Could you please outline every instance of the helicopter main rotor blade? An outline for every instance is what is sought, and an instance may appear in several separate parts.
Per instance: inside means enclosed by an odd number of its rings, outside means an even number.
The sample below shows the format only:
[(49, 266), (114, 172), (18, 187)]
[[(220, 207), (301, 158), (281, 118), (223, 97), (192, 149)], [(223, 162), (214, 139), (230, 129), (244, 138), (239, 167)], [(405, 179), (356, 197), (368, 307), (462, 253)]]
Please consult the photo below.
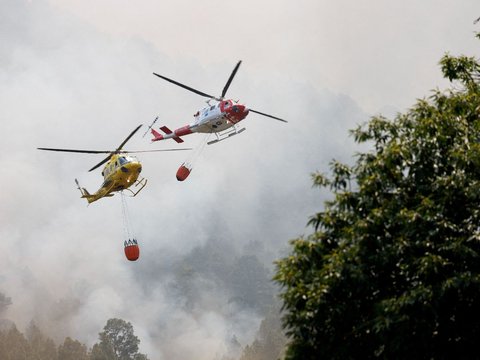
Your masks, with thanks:
[(50, 148), (40, 147), (36, 149), (41, 150), (50, 151), (63, 152), (78, 153), (99, 154), (113, 154), (115, 153), (126, 152), (121, 150), (122, 148), (129, 139), (139, 130), (142, 125), (139, 125), (122, 143), (116, 150), (92, 150), (76, 149), (54, 148)]
[(179, 151), (183, 151), (192, 150), (192, 148), (179, 148), (177, 149), (164, 149), (146, 150), (130, 150), (132, 151), (127, 150), (123, 151), (119, 151), (119, 153), (126, 153), (124, 154), (133, 153), (142, 153), (161, 152), (166, 152)]
[(142, 127), (142, 124), (140, 124), (137, 128), (133, 130), (130, 134), (120, 145), (116, 150), (115, 152), (119, 152), (130, 138)]
[(101, 150), (88, 150), (70, 149), (50, 148), (45, 148), (41, 147), (43, 148), (37, 148), (38, 150), (53, 151), (62, 152), (81, 153), (98, 154), (102, 154), (106, 153), (107, 154), (111, 154), (112, 152), (113, 151)]
[(96, 169), (107, 162), (108, 161), (112, 158), (113, 153), (110, 153), (109, 156), (108, 156), (103, 160), (87, 171), (89, 171), (90, 172)]
[(257, 113), (257, 114), (265, 116), (273, 119), (287, 123), (288, 121), (285, 120), (272, 115), (271, 115), (264, 113), (251, 109), (249, 109), (250, 112)]
[(141, 124), (135, 128), (129, 135), (119, 146), (116, 150), (110, 153), (108, 157), (107, 157), (99, 163), (90, 169), (89, 168), (89, 172), (90, 172), (96, 169), (108, 161), (112, 156), (114, 154), (120, 153), (123, 147), (128, 141), (142, 126), (142, 124)]
[(117, 153), (117, 154), (140, 153), (161, 152), (184, 151), (188, 150), (192, 150), (192, 148), (165, 149), (145, 150), (134, 150), (130, 151), (126, 150), (86, 150), (74, 149), (52, 148), (42, 148), (44, 147), (36, 149), (48, 151), (63, 152), (75, 153), (98, 154), (109, 154), (106, 158), (96, 165), (89, 170), (89, 172), (96, 169), (111, 159), (112, 155)]
[(223, 99), (224, 98), (229, 87), (240, 66), (242, 61), (240, 60), (236, 65), (229, 78), (222, 92), (221, 99)]
[(107, 157), (103, 160), (87, 171), (91, 172), (107, 162), (112, 156), (112, 155), (120, 152), (122, 148), (127, 142), (142, 126), (140, 123), (139, 127), (138, 125), (129, 135), (119, 146), (115, 151), (111, 152), (110, 153), (108, 157)]
[(164, 76), (160, 75), (156, 73), (152, 73), (155, 75), (161, 78), (178, 86), (195, 93), (202, 96), (210, 98), (216, 99), (216, 97), (190, 87), (174, 80), (168, 78)]
[[(189, 149), (166, 149), (162, 150), (153, 150), (137, 151), (117, 150), (114, 152), (110, 153), (108, 157), (107, 157), (99, 163), (90, 169), (89, 168), (89, 172), (90, 172), (96, 169), (105, 163), (110, 160), (113, 154), (123, 153), (127, 154), (128, 153), (133, 153), (150, 152), (167, 151), (186, 150), (191, 150)], [(139, 128), (139, 127), (134, 131), (136, 132)], [(129, 136), (132, 137), (133, 133)]]
[(122, 148), (127, 142), (142, 126), (142, 124), (141, 124), (137, 126), (127, 137), (120, 145), (117, 149), (117, 150), (111, 152), (109, 156), (108, 156), (93, 167), (89, 170), (88, 169), (89, 172), (94, 170), (98, 168), (104, 164), (109, 160), (110, 160), (113, 154), (117, 154), (121, 152)]
[(39, 150), (53, 151), (60, 152), (80, 153), (95, 154), (113, 154), (117, 153), (121, 154), (138, 153), (158, 152), (162, 152), (181, 151), (192, 150), (192, 148), (179, 148), (165, 149), (143, 150), (118, 150), (120, 151), (114, 150), (91, 150), (71, 149), (49, 148), (36, 148)]

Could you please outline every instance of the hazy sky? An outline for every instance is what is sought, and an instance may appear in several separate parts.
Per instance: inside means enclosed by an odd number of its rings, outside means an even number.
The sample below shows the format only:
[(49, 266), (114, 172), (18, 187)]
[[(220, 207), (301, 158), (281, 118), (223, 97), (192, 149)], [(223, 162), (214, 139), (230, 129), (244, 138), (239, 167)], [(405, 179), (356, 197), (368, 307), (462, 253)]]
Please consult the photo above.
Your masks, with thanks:
[(366, 111), (375, 112), (386, 106), (409, 107), (415, 98), (424, 96), (431, 89), (439, 84), (440, 73), (435, 65), (446, 51), (471, 53), (476, 47), (473, 22), (479, 15), (478, 1), (470, 0), (442, 0), (414, 1), (373, 0), (365, 1), (344, 0), (332, 1), (325, 0), (275, 1), (271, 0), (215, 1), (168, 0), (164, 1), (140, 1), (134, 7), (126, 0), (97, 1), (63, 0), (50, 0), (59, 8), (91, 24), (100, 31), (115, 36), (127, 38), (134, 36), (147, 42), (173, 59), (182, 58), (200, 62), (203, 66), (243, 59), (249, 72), (255, 75), (267, 72), (290, 80), (311, 84), (318, 88), (326, 87), (336, 92), (346, 93), (360, 103)]
[[(294, 1), (138, 1), (34, 0), (0, 0), (0, 159), (2, 163), (0, 202), (0, 290), (13, 299), (6, 316), (24, 328), (32, 318), (58, 339), (68, 335), (92, 345), (107, 319), (115, 316), (131, 321), (142, 342), (141, 349), (152, 359), (212, 359), (223, 354), (228, 336), (235, 333), (244, 345), (254, 337), (260, 319), (255, 314), (239, 313), (233, 317), (211, 307), (201, 307), (194, 315), (179, 308), (167, 290), (170, 273), (158, 274), (157, 288), (145, 293), (151, 270), (170, 257), (182, 257), (214, 236), (232, 244), (240, 252), (250, 240), (261, 240), (274, 255), (285, 250), (290, 239), (309, 232), (304, 225), (321, 204), (322, 194), (311, 188), (310, 173), (316, 170), (327, 171), (331, 158), (352, 162), (351, 155), (357, 150), (347, 132), (374, 113), (402, 111), (433, 89), (446, 87), (437, 64), (444, 53), (478, 55), (479, 42), (473, 36), (480, 28), (472, 23), (480, 14), (478, 1), (411, 0), (403, 1), (306, 0)], [(140, 123), (148, 124), (159, 114), (161, 123), (176, 128), (191, 121), (193, 113), (204, 105), (204, 99), (154, 77), (154, 71), (210, 93), (219, 94), (238, 59), (244, 61), (227, 94), (255, 109), (289, 119), (288, 125), (251, 114), (244, 122), (247, 131), (225, 142), (208, 147), (185, 183), (176, 182), (175, 171), (188, 155), (181, 153), (140, 155), (148, 185), (138, 197), (128, 201), (132, 224), (141, 246), (140, 263), (128, 263), (122, 254), (124, 237), (119, 196), (87, 206), (74, 185), (74, 177), (92, 192), (103, 182), (99, 172), (86, 172), (101, 159), (87, 155), (41, 153), (36, 146), (113, 149)], [(175, 142), (152, 143), (138, 135), (125, 147), (131, 149), (178, 147)], [(227, 296), (219, 289), (204, 296), (220, 307)], [(185, 146), (196, 146), (202, 136), (185, 137)]]

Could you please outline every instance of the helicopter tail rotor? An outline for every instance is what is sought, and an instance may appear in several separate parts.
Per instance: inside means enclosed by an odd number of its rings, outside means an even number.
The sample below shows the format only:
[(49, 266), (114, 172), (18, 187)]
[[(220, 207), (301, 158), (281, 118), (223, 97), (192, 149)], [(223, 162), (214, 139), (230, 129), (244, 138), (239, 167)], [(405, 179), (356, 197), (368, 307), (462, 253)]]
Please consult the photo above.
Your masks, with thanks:
[(75, 179), (75, 180), (77, 187), (81, 193), (81, 198), (86, 198), (89, 204), (94, 201), (98, 200), (98, 197), (95, 195), (90, 194), (85, 188), (81, 187), (77, 179)]
[(159, 116), (157, 116), (150, 125), (142, 137), (144, 138), (148, 133), (151, 128), (152, 130), (153, 125), (156, 123), (159, 118)]

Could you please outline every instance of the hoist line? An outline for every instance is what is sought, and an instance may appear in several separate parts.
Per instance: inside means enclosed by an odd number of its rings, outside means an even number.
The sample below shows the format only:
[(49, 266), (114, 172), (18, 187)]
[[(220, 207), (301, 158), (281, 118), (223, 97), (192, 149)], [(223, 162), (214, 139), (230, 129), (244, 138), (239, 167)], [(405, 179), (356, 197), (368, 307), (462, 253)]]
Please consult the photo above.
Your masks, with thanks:
[(206, 133), (203, 138), (194, 148), (190, 155), (185, 162), (185, 165), (191, 170), (197, 162), (197, 160), (203, 152), (210, 137), (212, 133)]
[(121, 197), (122, 207), (122, 214), (124, 229), (124, 233), (126, 236), (126, 241), (134, 239), (132, 237), (132, 231), (129, 214), (127, 205), (126, 200), (126, 196), (122, 190), (120, 193)]

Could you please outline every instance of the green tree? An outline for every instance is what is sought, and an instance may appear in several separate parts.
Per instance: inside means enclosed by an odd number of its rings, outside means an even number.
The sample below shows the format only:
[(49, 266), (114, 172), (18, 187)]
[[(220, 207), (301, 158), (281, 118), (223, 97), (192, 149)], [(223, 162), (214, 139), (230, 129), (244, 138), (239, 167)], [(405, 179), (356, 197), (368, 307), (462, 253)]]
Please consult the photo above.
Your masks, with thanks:
[(230, 267), (227, 285), (232, 294), (232, 300), (249, 307), (256, 308), (265, 312), (271, 304), (274, 292), (271, 280), (271, 275), (255, 255), (244, 255), (235, 259), (234, 263)]
[(92, 349), (91, 356), (92, 360), (123, 360), (148, 359), (145, 355), (138, 353), (138, 346), (140, 342), (137, 336), (134, 335), (133, 327), (130, 322), (127, 322), (121, 319), (114, 318), (108, 320), (103, 330), (105, 330), (99, 334), (100, 343), (94, 345)]
[(68, 337), (63, 341), (65, 342), (58, 347), (58, 360), (89, 360), (89, 358), (86, 345), (83, 344), (76, 340), (74, 340)]
[(354, 165), (349, 166), (333, 161), (331, 165), (332, 175), (328, 177), (318, 173), (313, 175), (314, 186), (330, 188), (332, 200), (326, 202), (323, 210), (312, 217), (309, 222), (316, 229), (312, 235), (293, 240), (291, 255), (278, 261), (275, 278), (282, 287), (281, 295), (284, 305), (284, 325), (290, 338), (286, 359), (352, 359), (367, 358), (404, 359), (408, 358), (425, 359), (477, 358), (480, 329), (477, 313), (480, 302), (480, 64), (474, 57), (453, 57), (447, 54), (440, 62), (444, 76), (455, 83), (451, 90), (442, 92), (437, 90), (427, 99), (418, 101), (412, 109), (390, 121), (378, 115), (352, 132), (357, 143), (371, 143), (371, 150), (358, 154)]
[(118, 358), (115, 353), (111, 344), (107, 343), (102, 343), (102, 342), (99, 344), (94, 344), (91, 351), (90, 356), (90, 360), (118, 360)]
[(30, 347), (27, 340), (23, 334), (15, 327), (17, 326), (12, 326), (9, 330), (0, 334), (0, 359), (19, 360), (32, 359), (31, 354)]
[(271, 306), (266, 316), (262, 321), (258, 332), (255, 339), (252, 344), (246, 346), (243, 350), (242, 355), (239, 360), (276, 360), (281, 358), (284, 353), (285, 345), (287, 340), (282, 330), (280, 318), (280, 307), (277, 299)]
[(148, 358), (145, 354), (139, 353), (134, 356), (134, 360), (148, 360)]
[(52, 339), (46, 337), (36, 325), (33, 321), (32, 321), (26, 332), (28, 342), (31, 354), (31, 358), (37, 360), (51, 360), (57, 358), (57, 351), (56, 346)]

